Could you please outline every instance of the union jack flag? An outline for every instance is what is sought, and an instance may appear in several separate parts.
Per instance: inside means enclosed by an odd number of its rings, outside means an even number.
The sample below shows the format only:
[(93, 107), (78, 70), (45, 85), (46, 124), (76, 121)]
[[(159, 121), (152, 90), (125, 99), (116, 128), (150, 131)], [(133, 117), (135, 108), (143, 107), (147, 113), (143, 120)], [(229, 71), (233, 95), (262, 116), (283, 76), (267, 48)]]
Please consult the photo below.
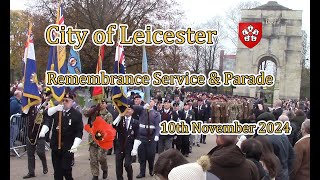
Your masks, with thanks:
[[(113, 103), (118, 111), (120, 113), (118, 114), (124, 115), (126, 110), (128, 106), (128, 101), (126, 96), (127, 92), (126, 91), (126, 87), (122, 86), (123, 87), (115, 86), (114, 86), (112, 90), (113, 97), (112, 95), (112, 97)], [(125, 74), (125, 61), (124, 48), (121, 44), (117, 43), (115, 56), (114, 73), (117, 74)]]

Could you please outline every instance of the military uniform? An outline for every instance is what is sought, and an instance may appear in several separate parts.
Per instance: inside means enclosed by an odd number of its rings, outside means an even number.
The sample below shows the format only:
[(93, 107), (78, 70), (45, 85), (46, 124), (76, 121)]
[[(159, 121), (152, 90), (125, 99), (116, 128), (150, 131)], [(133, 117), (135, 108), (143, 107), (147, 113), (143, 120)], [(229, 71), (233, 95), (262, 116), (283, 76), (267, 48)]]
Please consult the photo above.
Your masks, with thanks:
[(249, 115), (250, 117), (249, 110), (249, 103), (248, 102), (244, 100), (243, 103), (243, 118), (244, 120), (248, 120)]
[(218, 103), (220, 106), (220, 122), (223, 123), (227, 123), (228, 113), (227, 105), (226, 102), (221, 101)]
[[(203, 122), (203, 123), (207, 123), (207, 118), (205, 117), (209, 115), (205, 113), (206, 108), (205, 105), (199, 105), (201, 106), (197, 106), (194, 108), (195, 116), (195, 120), (199, 120)], [(206, 136), (207, 135), (202, 135), (202, 133), (199, 137), (199, 135), (195, 135), (195, 142), (199, 147), (199, 143), (200, 143), (204, 142), (205, 144)]]
[[(91, 134), (89, 134), (88, 141), (91, 142), (89, 147), (90, 157), (90, 166), (92, 175), (95, 177), (99, 176), (99, 163), (100, 163), (103, 174), (104, 179), (107, 178), (108, 172), (107, 158), (107, 154), (108, 150), (106, 150), (100, 147), (94, 142)], [(97, 112), (94, 112), (92, 116), (88, 118), (91, 118), (91, 122), (89, 122), (92, 126), (92, 124), (97, 116), (101, 116), (108, 124), (112, 124), (113, 120), (112, 114), (105, 109), (102, 109)], [(91, 110), (85, 110), (85, 114), (87, 114), (89, 113), (87, 112)]]
[(58, 138), (59, 124), (58, 126), (59, 120), (59, 112), (54, 113), (50, 118), (46, 118), (44, 123), (47, 127), (51, 127), (50, 125), (52, 122), (52, 117), (54, 120), (50, 144), (52, 155), (52, 160), (54, 171), (54, 180), (62, 180), (64, 176), (66, 180), (73, 180), (72, 175), (72, 165), (71, 167), (73, 157), (73, 153), (69, 152), (74, 142), (75, 138), (82, 138), (83, 134), (83, 129), (82, 114), (72, 107), (70, 109), (62, 112), (61, 127), (61, 149), (58, 149)]
[[(26, 145), (27, 150), (28, 162), (28, 174), (22, 178), (25, 178), (23, 179), (34, 177), (35, 175), (35, 153), (36, 151), (42, 163), (43, 169), (43, 174), (47, 174), (48, 170), (46, 157), (45, 152), (45, 137), (41, 137), (41, 138), (38, 137), (38, 133), (40, 132), (43, 122), (44, 124), (43, 118), (36, 119), (38, 113), (42, 113), (43, 112), (38, 112), (38, 110), (36, 106), (31, 106), (26, 117), (27, 119), (28, 117), (28, 133)], [(42, 122), (37, 122), (38, 120), (42, 120)], [(42, 109), (39, 111), (43, 111)]]
[[(184, 156), (188, 157), (188, 156), (190, 152), (190, 135), (181, 135), (181, 141), (180, 139), (181, 148), (181, 152)], [(191, 121), (195, 119), (195, 114), (192, 110), (184, 111), (186, 110), (181, 110), (180, 113), (180, 119), (186, 121), (186, 123), (190, 125)]]
[(237, 110), (238, 108), (237, 120), (239, 120), (239, 121), (243, 119), (243, 105), (241, 101), (237, 101)]
[(239, 112), (238, 105), (236, 100), (234, 100), (233, 103), (233, 108), (234, 106), (233, 111), (233, 120), (238, 120), (238, 116)]
[(212, 119), (214, 123), (220, 123), (221, 112), (220, 105), (218, 102), (213, 102), (212, 105)]
[[(159, 154), (166, 150), (170, 149), (172, 147), (173, 135), (160, 135), (158, 143), (158, 152)], [(167, 109), (169, 110), (162, 109), (160, 112), (161, 117), (161, 121), (170, 121), (172, 118), (172, 109)]]
[[(115, 157), (116, 163), (116, 172), (117, 180), (123, 180), (123, 166), (124, 166), (127, 173), (128, 180), (132, 180), (133, 178), (132, 162), (133, 160), (131, 153), (134, 144), (134, 140), (139, 139), (139, 121), (130, 117), (122, 117), (122, 118), (119, 124), (116, 128), (117, 134), (115, 140), (115, 144), (117, 148), (115, 149), (116, 159)], [(124, 160), (124, 165), (123, 163)]]
[(142, 106), (133, 105), (132, 107), (135, 113), (136, 112), (139, 116), (139, 127), (140, 127), (139, 131), (139, 135), (141, 143), (138, 149), (138, 158), (140, 165), (140, 172), (138, 176), (135, 178), (140, 178), (145, 177), (146, 165), (146, 161), (148, 161), (149, 167), (149, 174), (153, 175), (154, 159), (155, 159), (156, 145), (155, 137), (159, 138), (160, 130), (159, 124), (161, 120), (161, 116), (159, 112), (155, 111), (153, 108), (149, 110), (145, 109), (144, 110)]

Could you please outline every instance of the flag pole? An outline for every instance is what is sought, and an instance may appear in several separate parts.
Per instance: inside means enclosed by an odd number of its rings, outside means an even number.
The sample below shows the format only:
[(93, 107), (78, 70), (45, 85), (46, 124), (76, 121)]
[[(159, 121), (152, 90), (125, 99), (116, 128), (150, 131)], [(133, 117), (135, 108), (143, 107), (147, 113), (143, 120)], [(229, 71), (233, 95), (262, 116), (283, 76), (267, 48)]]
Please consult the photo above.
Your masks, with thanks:
[(24, 70), (23, 81), (22, 81), (24, 84), (25, 78), (26, 68), (28, 56), (29, 46), (30, 36), (32, 28), (31, 20), (28, 18), (28, 31), (27, 42), (26, 53), (24, 59)]
[[(58, 133), (58, 148), (60, 151), (61, 147), (61, 133), (62, 125), (61, 127), (62, 121), (62, 113), (63, 112), (59, 111), (59, 117), (58, 128), (59, 126)], [(60, 8), (62, 1), (63, 0), (60, 0), (57, 11), (57, 16), (56, 23), (59, 24), (60, 12)], [(57, 59), (58, 73), (60, 73), (59, 64), (59, 58), (58, 45), (57, 48), (54, 48), (57, 50), (56, 55), (57, 55)], [(61, 100), (59, 103), (60, 104), (62, 104)]]

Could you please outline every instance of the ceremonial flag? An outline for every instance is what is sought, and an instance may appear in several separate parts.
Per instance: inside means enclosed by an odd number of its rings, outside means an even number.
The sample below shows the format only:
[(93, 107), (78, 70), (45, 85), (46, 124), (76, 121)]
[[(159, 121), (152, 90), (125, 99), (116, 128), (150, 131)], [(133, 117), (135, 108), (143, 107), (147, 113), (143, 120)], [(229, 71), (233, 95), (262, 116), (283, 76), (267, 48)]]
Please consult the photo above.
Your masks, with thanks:
[[(50, 49), (47, 67), (47, 70), (55, 71), (59, 74), (66, 74), (67, 70), (66, 59), (66, 46), (51, 46)], [(63, 98), (65, 93), (65, 87), (58, 87), (52, 86), (51, 88), (52, 94), (55, 100), (59, 101), (58, 102), (62, 101)], [(61, 0), (59, 4), (59, 8), (57, 10), (57, 15), (56, 24), (60, 25), (64, 25), (63, 7), (64, 3)], [(54, 34), (51, 36), (58, 36), (58, 34)]]
[[(70, 54), (68, 60), (68, 73), (71, 74), (81, 74), (81, 64), (79, 52), (74, 51), (73, 48), (70, 48)], [(73, 91), (77, 90), (75, 88), (79, 86), (73, 86), (69, 88)]]
[(37, 73), (35, 54), (34, 45), (33, 41), (32, 26), (30, 22), (29, 24), (29, 28), (27, 41), (25, 49), (24, 58), (24, 64), (25, 62), (24, 71), (23, 83), (24, 85), (24, 90), (22, 98), (22, 109), (23, 113), (27, 114), (29, 110), (30, 107), (37, 104), (41, 102), (41, 100), (38, 89), (38, 81), (36, 71)]
[[(146, 50), (145, 46), (143, 46), (143, 51), (142, 66), (142, 73), (145, 74), (143, 73), (147, 74), (148, 72), (148, 63), (147, 59)], [(145, 99), (144, 99), (146, 103), (149, 103), (150, 101), (150, 86), (148, 86), (144, 87), (144, 89)]]
[[(95, 86), (93, 89), (92, 95), (92, 99), (98, 103), (102, 102), (101, 101), (104, 97), (104, 88), (101, 86)], [(101, 69), (102, 71), (102, 62), (104, 58), (104, 53), (105, 45), (101, 45), (103, 46), (100, 46), (99, 51), (97, 64), (96, 69), (96, 74), (98, 74)]]
[[(117, 110), (118, 110), (119, 114), (124, 115), (127, 108), (128, 107), (127, 96), (126, 96), (124, 87), (114, 86), (112, 89), (112, 99), (113, 103)], [(118, 43), (117, 43), (115, 55), (114, 74), (125, 74), (125, 70), (124, 61), (125, 63), (124, 47)]]

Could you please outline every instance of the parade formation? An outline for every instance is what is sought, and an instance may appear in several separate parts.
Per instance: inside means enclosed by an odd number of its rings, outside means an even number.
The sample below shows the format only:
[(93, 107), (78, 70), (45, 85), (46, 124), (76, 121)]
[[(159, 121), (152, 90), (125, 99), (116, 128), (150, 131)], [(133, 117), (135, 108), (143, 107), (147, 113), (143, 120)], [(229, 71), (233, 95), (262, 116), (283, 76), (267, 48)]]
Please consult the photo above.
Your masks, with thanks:
[[(218, 27), (210, 27), (205, 30), (189, 28), (182, 29), (178, 22), (182, 20), (165, 16), (174, 13), (167, 1), (127, 1), (115, 2), (107, 0), (97, 1), (55, 1), (41, 0), (39, 7), (46, 6), (50, 11), (50, 16), (54, 14), (52, 8), (56, 10), (55, 22), (49, 21), (49, 14), (41, 26), (38, 24), (43, 14), (28, 14), (27, 31), (23, 33), (25, 45), (22, 62), (22, 70), (15, 67), (12, 79), (18, 77), (10, 86), (10, 137), (11, 179), (40, 179), (69, 180), (100, 179), (121, 180), (126, 179), (195, 180), (306, 180), (310, 178), (310, 103), (306, 78), (308, 70), (300, 61), (302, 50), (295, 45), (296, 40), (281, 42), (291, 36), (304, 42), (301, 36), (294, 35), (288, 26), (301, 29), (301, 13), (282, 6), (273, 1), (247, 9), (241, 9), (243, 17), (251, 18), (252, 22), (236, 22), (239, 36), (237, 55), (227, 55), (221, 50), (218, 56), (217, 50), (220, 46), (220, 23), (212, 23)], [(271, 26), (263, 19), (271, 14), (281, 14), (282, 20)], [(271, 44), (287, 44), (284, 54), (276, 47), (270, 49)], [(46, 70), (42, 72), (43, 51), (48, 51)], [(94, 50), (98, 50), (98, 59), (96, 65), (92, 60)], [(276, 31), (274, 26), (281, 26), (281, 34), (273, 35)], [(157, 22), (169, 22), (171, 28), (161, 29), (168, 26)], [(187, 50), (177, 45), (193, 46)], [(25, 171), (18, 167), (22, 161)], [(41, 44), (39, 38), (44, 38), (45, 44)], [(214, 62), (219, 56), (220, 60), (219, 65)], [(275, 63), (273, 70), (268, 61)], [(12, 35), (10, 40), (17, 40), (16, 36)], [(70, 26), (71, 18), (76, 27)], [(298, 78), (296, 84), (289, 81)], [(102, 22), (107, 20), (109, 24), (105, 26)], [(42, 37), (37, 37), (41, 28)], [(16, 53), (12, 46), (10, 53)], [(153, 11), (160, 13), (153, 16)], [(84, 23), (87, 18), (91, 23)], [(137, 60), (142, 54), (142, 61)], [(134, 14), (140, 10), (142, 14)], [(269, 10), (277, 12), (269, 14)], [(17, 25), (16, 20), (11, 25)], [(110, 17), (106, 18), (106, 11)], [(288, 65), (288, 58), (292, 64)], [(77, 28), (79, 22), (81, 28)]]

